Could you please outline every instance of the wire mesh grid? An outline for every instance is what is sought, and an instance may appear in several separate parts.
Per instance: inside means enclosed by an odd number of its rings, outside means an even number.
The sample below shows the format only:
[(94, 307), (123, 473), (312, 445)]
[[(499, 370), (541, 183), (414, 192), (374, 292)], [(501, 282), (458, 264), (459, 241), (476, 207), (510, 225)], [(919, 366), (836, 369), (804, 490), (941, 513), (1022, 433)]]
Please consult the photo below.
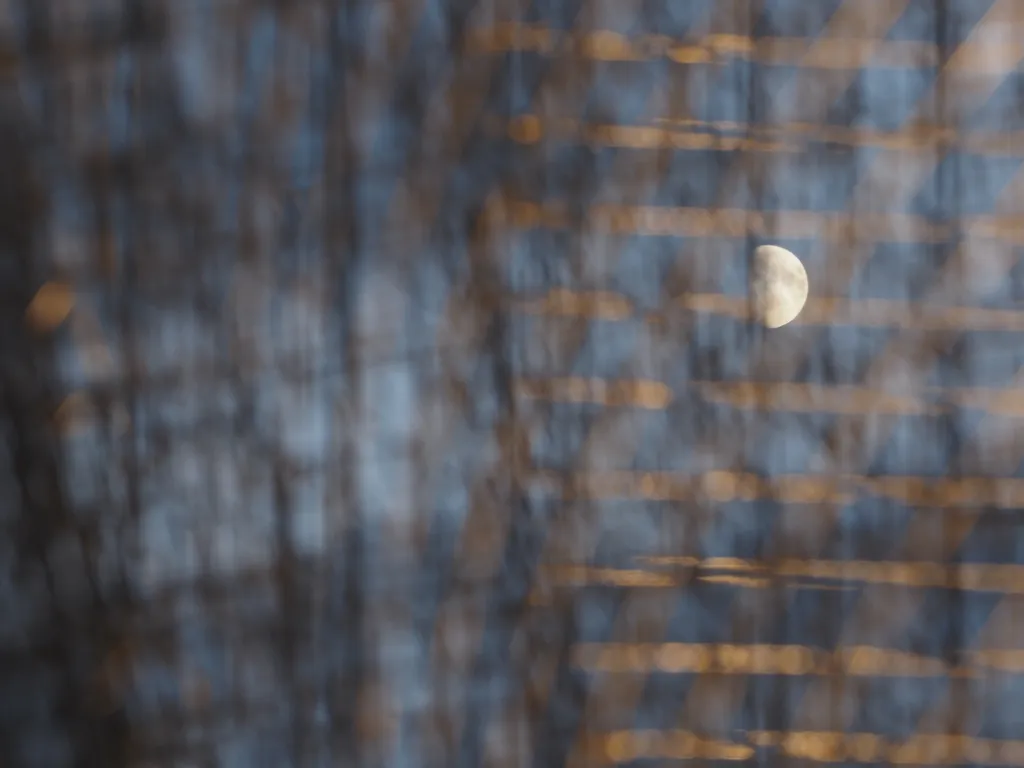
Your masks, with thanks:
[[(0, 581), (0, 751), (11, 764), (39, 766), (632, 765), (661, 760), (1014, 765), (1023, 762), (1020, 710), (1019, 375), (1019, 251), (1021, 5), (1017, 1), (897, 0), (490, 3), (8, 0), (0, 6), (5, 167), (2, 205), (5, 576)], [(746, 254), (761, 242), (780, 242), (802, 255), (813, 293), (795, 324), (768, 334), (749, 321)]]

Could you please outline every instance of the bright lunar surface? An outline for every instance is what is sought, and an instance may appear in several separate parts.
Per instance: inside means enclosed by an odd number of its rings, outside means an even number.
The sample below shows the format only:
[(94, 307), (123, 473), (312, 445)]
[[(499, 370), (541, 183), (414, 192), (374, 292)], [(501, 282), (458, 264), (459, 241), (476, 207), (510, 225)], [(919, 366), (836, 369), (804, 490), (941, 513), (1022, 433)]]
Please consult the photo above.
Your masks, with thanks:
[(809, 289), (808, 276), (800, 260), (791, 252), (778, 246), (766, 245), (757, 248), (754, 253), (750, 279), (750, 288), (753, 312), (756, 320), (768, 328), (778, 328), (787, 324), (796, 318), (806, 303)]

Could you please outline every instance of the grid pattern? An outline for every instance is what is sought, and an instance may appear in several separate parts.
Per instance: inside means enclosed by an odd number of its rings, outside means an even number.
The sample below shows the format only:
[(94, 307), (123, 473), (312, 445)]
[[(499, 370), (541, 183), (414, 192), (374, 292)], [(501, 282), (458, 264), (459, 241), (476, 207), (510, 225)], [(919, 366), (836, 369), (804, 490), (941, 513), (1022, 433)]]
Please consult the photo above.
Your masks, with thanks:
[[(0, 578), (2, 695), (1, 749), (14, 765), (247, 766), (639, 766), (680, 761), (1024, 765), (1022, 455), (1019, 253), (1024, 123), (1021, 107), (1024, 7), (1018, 0), (565, 0), (431, 0), (260, 2), (245, 0), (8, 0), (0, 5), (0, 56), (13, 170), (4, 181), (4, 394), (10, 573)], [(751, 324), (746, 300), (747, 254), (766, 241), (793, 249), (808, 268), (812, 298), (796, 323), (768, 333)]]

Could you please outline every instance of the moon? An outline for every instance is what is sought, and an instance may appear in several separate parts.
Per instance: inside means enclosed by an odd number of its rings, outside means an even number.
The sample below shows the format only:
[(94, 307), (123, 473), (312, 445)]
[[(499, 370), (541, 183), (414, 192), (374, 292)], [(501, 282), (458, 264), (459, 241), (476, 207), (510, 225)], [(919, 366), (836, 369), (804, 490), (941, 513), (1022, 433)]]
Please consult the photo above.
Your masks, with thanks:
[(750, 296), (755, 319), (766, 327), (772, 329), (781, 327), (793, 321), (803, 309), (809, 293), (809, 283), (806, 271), (802, 263), (792, 252), (776, 245), (762, 245), (754, 251), (750, 283)]

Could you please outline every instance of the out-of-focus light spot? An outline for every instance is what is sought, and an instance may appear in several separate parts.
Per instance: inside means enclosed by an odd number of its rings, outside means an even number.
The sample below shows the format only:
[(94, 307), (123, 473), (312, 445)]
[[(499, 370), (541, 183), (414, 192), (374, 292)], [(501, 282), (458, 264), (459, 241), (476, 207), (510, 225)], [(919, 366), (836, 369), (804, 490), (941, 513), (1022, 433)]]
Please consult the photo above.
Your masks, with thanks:
[(706, 671), (710, 664), (710, 657), (706, 649), (701, 646), (693, 646), (676, 643), (668, 643), (661, 647), (655, 654), (656, 664), (661, 671), (668, 672), (679, 672), (691, 670), (700, 671)]
[(69, 315), (74, 305), (74, 293), (69, 285), (50, 281), (42, 286), (31, 301), (26, 311), (26, 319), (33, 328), (41, 332), (51, 331), (61, 324)]
[(699, 577), (699, 580), (706, 583), (718, 584), (722, 584), (752, 588), (767, 588), (770, 584), (769, 580), (762, 578), (727, 575), (709, 575)]
[(678, 63), (685, 64), (704, 63), (711, 60), (711, 53), (707, 48), (698, 46), (686, 45), (672, 46), (668, 52), (668, 57), (672, 60)]
[(529, 144), (535, 143), (541, 139), (542, 131), (540, 120), (535, 116), (524, 116), (512, 122), (509, 127), (509, 136), (518, 143)]
[(880, 738), (872, 734), (856, 734), (848, 737), (846, 747), (846, 755), (849, 759), (860, 762), (874, 762), (880, 759), (883, 754), (885, 745)]
[(641, 58), (639, 53), (625, 36), (611, 31), (600, 30), (592, 33), (583, 39), (581, 48), (585, 55), (601, 60), (612, 61), (629, 61)]
[(736, 478), (732, 473), (720, 471), (713, 471), (706, 474), (704, 478), (704, 490), (708, 497), (714, 500), (727, 500), (731, 499), (735, 496), (736, 488)]
[(631, 734), (627, 733), (615, 733), (607, 738), (605, 745), (607, 757), (613, 762), (622, 762), (632, 758), (632, 741)]

